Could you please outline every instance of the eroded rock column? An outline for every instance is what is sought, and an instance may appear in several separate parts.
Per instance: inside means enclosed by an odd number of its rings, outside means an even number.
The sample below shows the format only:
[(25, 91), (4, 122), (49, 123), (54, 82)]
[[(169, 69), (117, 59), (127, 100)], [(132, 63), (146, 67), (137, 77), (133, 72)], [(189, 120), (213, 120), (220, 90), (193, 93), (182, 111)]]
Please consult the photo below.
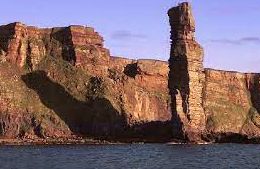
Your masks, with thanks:
[(203, 68), (203, 49), (195, 40), (194, 34), (195, 30), (195, 23), (193, 18), (190, 4), (185, 2), (180, 4), (176, 7), (171, 8), (168, 13), (170, 19), (171, 33), (171, 50), (169, 62), (170, 73), (169, 74), (169, 85), (170, 93), (172, 101), (172, 118), (174, 125), (174, 133), (176, 137), (183, 139), (187, 139), (188, 141), (197, 142), (201, 140), (201, 136), (205, 129), (205, 116), (203, 106), (202, 94), (204, 77)]

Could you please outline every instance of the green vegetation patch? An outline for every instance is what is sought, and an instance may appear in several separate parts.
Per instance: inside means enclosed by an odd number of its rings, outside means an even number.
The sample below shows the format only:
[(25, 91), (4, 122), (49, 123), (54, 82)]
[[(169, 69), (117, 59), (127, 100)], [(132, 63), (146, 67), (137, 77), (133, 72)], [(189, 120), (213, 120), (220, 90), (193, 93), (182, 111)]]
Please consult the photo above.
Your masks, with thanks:
[(206, 107), (206, 111), (209, 115), (207, 121), (207, 127), (211, 129), (230, 130), (232, 130), (239, 131), (247, 119), (248, 111), (248, 109), (240, 105), (232, 103), (233, 102), (222, 100), (223, 99), (219, 99), (212, 103), (207, 106)]

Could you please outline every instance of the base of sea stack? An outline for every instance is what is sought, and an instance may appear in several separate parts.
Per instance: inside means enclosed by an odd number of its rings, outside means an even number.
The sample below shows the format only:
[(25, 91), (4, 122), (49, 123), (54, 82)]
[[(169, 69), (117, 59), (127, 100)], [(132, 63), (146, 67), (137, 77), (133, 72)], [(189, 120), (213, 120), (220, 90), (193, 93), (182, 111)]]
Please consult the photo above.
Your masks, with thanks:
[(201, 132), (195, 131), (186, 127), (186, 129), (174, 129), (173, 132), (173, 138), (174, 136), (175, 140), (179, 140), (177, 142), (185, 143), (196, 144), (203, 144), (207, 142), (210, 142), (209, 139), (204, 139), (206, 138), (204, 132)]

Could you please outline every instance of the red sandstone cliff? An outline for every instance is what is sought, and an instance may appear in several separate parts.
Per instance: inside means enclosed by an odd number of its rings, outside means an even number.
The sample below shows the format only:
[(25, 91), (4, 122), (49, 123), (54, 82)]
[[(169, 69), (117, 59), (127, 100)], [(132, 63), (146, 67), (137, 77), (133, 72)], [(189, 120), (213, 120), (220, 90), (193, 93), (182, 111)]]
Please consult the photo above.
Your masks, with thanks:
[(239, 136), (232, 139), (247, 139), (260, 137), (260, 74), (247, 74), (214, 70), (203, 68), (203, 49), (195, 40), (194, 34), (195, 30), (195, 25), (190, 5), (182, 2), (178, 7), (172, 8), (169, 12), (172, 33), (171, 37), (172, 41), (171, 54), (169, 63), (155, 60), (133, 60), (110, 56), (109, 50), (104, 47), (102, 37), (93, 28), (81, 26), (73, 26), (58, 28), (51, 28), (45, 29), (33, 27), (18, 23), (0, 26), (0, 138), (68, 138), (78, 136), (126, 141), (137, 140), (145, 140), (161, 142), (177, 139), (187, 140), (193, 142), (199, 142), (203, 139), (207, 141), (222, 141), (233, 136)]
[(102, 138), (119, 138), (156, 139), (160, 136), (162, 140), (171, 138), (170, 126), (171, 114), (169, 106), (170, 100), (168, 93), (167, 80), (168, 68), (167, 63), (161, 61), (147, 60), (133, 60), (111, 57), (108, 50), (103, 47), (103, 38), (91, 28), (80, 26), (73, 26), (61, 28), (41, 29), (24, 25), (20, 23), (14, 23), (0, 27), (0, 56), (1, 60), (0, 105), (0, 122), (1, 134), (4, 138), (27, 137), (69, 137), (74, 134)]
[(234, 133), (244, 135), (251, 137), (260, 137), (260, 126), (259, 103), (260, 99), (259, 95), (260, 83), (259, 85), (260, 78), (260, 74), (248, 74), (235, 72), (217, 71), (219, 70), (206, 69), (205, 72), (206, 78), (203, 97), (204, 103), (205, 112), (207, 116), (207, 128), (209, 132), (222, 134), (227, 133)]

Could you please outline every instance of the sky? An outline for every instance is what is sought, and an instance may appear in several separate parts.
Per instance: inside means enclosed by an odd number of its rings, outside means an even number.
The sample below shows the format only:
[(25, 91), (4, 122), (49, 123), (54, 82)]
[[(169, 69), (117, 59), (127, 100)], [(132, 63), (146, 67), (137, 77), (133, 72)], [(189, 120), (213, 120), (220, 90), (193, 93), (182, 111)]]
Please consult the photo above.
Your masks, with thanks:
[[(168, 60), (170, 51), (170, 28), (167, 13), (168, 9), (178, 4), (182, 0), (1, 0), (0, 11), (0, 24), (2, 25), (17, 21), (30, 25), (41, 27), (68, 26), (69, 25), (86, 25), (92, 27), (104, 37), (105, 41), (105, 47), (110, 49), (112, 56), (118, 56), (135, 59), (149, 59)], [(194, 16), (196, 21), (196, 37), (198, 42), (203, 46), (205, 53), (204, 66), (210, 68), (246, 72), (260, 72), (260, 0), (187, 0), (192, 3)]]

